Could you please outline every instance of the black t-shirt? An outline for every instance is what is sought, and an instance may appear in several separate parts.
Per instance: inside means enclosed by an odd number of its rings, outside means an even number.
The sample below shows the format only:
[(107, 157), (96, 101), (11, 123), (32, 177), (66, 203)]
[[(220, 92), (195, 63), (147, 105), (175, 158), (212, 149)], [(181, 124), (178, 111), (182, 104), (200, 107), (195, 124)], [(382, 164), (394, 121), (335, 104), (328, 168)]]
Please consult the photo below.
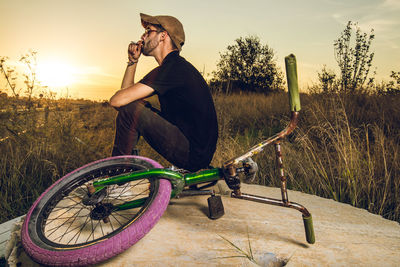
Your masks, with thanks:
[(154, 69), (143, 78), (140, 82), (149, 86), (154, 89), (159, 98), (161, 110), (161, 116), (179, 128), (189, 141), (190, 145), (190, 154), (187, 169), (191, 170), (203, 168), (207, 167), (211, 160), (215, 151), (218, 135), (218, 130), (217, 119), (214, 104), (208, 86), (206, 82), (196, 68), (179, 55), (179, 51), (173, 51), (166, 56), (161, 65)]

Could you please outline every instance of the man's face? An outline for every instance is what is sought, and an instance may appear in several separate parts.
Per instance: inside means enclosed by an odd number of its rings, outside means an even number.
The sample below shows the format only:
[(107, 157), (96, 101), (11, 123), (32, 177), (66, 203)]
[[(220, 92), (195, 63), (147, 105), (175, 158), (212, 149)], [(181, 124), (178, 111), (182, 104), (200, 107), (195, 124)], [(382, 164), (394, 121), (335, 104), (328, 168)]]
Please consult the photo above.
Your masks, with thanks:
[(146, 27), (145, 32), (142, 36), (141, 39), (143, 40), (143, 44), (142, 53), (146, 56), (152, 55), (151, 54), (153, 50), (157, 47), (160, 41), (159, 40), (159, 33), (162, 31), (160, 31), (156, 28), (153, 26), (150, 25)]

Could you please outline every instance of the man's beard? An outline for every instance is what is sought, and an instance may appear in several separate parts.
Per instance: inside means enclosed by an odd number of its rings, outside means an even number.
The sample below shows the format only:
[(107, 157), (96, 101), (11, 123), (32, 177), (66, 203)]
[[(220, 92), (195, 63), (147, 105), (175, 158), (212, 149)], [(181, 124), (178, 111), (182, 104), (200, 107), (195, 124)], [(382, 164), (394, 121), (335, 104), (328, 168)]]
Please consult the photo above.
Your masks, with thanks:
[(142, 49), (142, 54), (146, 56), (149, 56), (152, 51), (158, 46), (159, 42), (155, 40), (149, 40), (149, 41), (144, 43)]

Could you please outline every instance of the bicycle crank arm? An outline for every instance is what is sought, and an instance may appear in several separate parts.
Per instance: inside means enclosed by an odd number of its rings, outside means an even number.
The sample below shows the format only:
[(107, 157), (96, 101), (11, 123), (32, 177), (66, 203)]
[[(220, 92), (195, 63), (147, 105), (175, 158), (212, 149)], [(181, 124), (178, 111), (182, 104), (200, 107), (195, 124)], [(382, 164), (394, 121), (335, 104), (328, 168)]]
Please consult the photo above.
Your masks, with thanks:
[(272, 205), (279, 206), (296, 209), (302, 213), (303, 221), (305, 229), (306, 239), (308, 243), (313, 244), (315, 243), (315, 236), (313, 227), (312, 216), (306, 208), (300, 204), (293, 202), (288, 202), (290, 201), (285, 202), (279, 199), (270, 198), (254, 195), (239, 192), (241, 190), (233, 190), (230, 197), (246, 200), (267, 204)]

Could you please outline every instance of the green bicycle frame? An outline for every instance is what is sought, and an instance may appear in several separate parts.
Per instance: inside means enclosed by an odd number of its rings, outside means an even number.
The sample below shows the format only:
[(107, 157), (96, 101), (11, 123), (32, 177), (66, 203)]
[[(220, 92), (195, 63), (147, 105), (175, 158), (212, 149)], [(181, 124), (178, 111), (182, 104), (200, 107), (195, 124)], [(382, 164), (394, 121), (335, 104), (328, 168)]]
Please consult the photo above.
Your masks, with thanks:
[[(122, 184), (128, 182), (142, 179), (157, 178), (161, 178), (170, 180), (172, 187), (171, 198), (175, 197), (180, 194), (185, 186), (188, 186), (212, 182), (218, 180), (223, 179), (223, 173), (221, 168), (208, 169), (194, 173), (188, 173), (184, 175), (169, 169), (158, 169), (147, 169), (107, 178), (96, 181), (92, 184), (96, 188), (96, 192), (102, 190), (105, 186)], [(144, 204), (147, 198), (140, 198), (114, 207), (115, 210), (123, 210), (140, 207)]]

